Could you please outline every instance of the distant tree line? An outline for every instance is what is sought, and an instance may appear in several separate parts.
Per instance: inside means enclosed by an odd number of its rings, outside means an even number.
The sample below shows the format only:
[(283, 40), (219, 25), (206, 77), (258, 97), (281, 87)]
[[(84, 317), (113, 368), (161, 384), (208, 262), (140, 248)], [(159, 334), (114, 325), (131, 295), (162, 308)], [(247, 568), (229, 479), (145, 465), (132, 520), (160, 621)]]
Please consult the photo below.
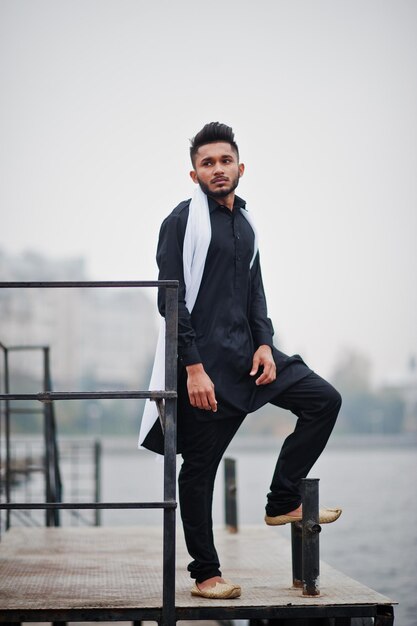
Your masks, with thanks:
[(371, 384), (371, 363), (365, 356), (355, 352), (348, 352), (337, 366), (331, 381), (342, 395), (343, 403), (335, 432), (358, 433), (371, 433), (394, 434), (402, 431), (404, 419), (404, 402), (397, 392), (385, 389), (373, 390)]
[[(371, 366), (369, 360), (361, 354), (351, 352), (346, 354), (338, 364), (330, 380), (341, 393), (343, 400), (341, 412), (334, 432), (341, 433), (365, 433), (394, 434), (402, 431), (404, 418), (404, 404), (399, 394), (393, 391), (384, 389), (373, 390), (371, 384)], [(131, 400), (101, 401), (83, 401), (60, 402), (55, 404), (55, 409), (59, 434), (81, 435), (86, 434), (94, 436), (107, 435), (137, 435), (143, 408), (143, 401)], [(242, 434), (262, 436), (273, 434), (284, 435), (292, 430), (294, 425), (294, 417), (286, 411), (280, 411), (267, 405), (252, 418), (245, 422)], [(12, 414), (12, 433), (43, 433), (43, 420), (41, 414), (19, 413)], [(39, 383), (27, 376), (16, 374), (13, 383), (13, 391), (19, 393), (39, 391)], [(82, 390), (102, 389), (103, 385), (99, 383), (91, 375), (82, 380)], [(141, 387), (146, 388), (149, 375), (148, 371), (142, 373)], [(25, 407), (40, 408), (38, 402), (28, 404), (19, 403), (21, 408)], [(123, 383), (114, 381), (113, 389), (123, 389)]]

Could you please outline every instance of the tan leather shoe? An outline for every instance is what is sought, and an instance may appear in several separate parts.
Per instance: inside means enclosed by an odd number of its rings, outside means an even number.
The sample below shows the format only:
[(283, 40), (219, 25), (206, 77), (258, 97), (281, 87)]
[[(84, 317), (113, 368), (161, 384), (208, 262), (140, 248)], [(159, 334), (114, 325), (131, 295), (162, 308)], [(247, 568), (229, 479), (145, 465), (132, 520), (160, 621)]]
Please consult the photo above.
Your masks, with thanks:
[[(301, 522), (302, 520), (302, 515), (296, 516), (291, 515), (287, 515), (271, 516), (265, 515), (265, 523), (272, 526), (279, 525), (283, 525), (288, 523)], [(335, 521), (341, 516), (342, 510), (341, 509), (319, 508), (319, 523), (322, 524), (331, 523)]]
[(228, 581), (223, 583), (218, 582), (212, 587), (205, 589), (200, 589), (196, 583), (191, 590), (191, 595), (211, 599), (231, 599), (240, 597), (241, 593), (241, 587), (230, 582), (232, 581)]

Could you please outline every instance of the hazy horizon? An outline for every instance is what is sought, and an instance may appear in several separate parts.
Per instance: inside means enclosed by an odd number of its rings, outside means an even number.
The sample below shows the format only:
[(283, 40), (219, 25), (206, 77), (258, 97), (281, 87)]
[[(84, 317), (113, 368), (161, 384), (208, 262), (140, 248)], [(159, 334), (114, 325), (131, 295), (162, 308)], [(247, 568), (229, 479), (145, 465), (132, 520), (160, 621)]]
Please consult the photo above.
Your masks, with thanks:
[(189, 176), (188, 140), (208, 121), (217, 120), (233, 125), (246, 171), (236, 192), (245, 198), (258, 226), (263, 273), (270, 313), (280, 348), (289, 353), (300, 352), (311, 367), (326, 377), (349, 348), (369, 356), (377, 382), (404, 371), (410, 356), (417, 353), (416, 208), (417, 4), (411, 0), (388, 1), (270, 0), (256, 4), (233, 0), (198, 6), (190, 0), (146, 2), (138, 0), (3, 0), (0, 5), (0, 71), (2, 79), (0, 164), (1, 248), (12, 256), (29, 249), (53, 258), (84, 257), (87, 274), (95, 279), (155, 279), (157, 272), (154, 256), (160, 222), (179, 202), (194, 192)]

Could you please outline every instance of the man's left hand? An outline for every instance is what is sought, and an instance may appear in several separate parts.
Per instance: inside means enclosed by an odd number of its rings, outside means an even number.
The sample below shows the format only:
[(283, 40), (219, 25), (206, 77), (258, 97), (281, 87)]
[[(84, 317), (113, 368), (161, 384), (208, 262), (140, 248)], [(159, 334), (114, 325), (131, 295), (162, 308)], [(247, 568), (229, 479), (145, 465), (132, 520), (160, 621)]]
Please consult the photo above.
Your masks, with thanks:
[(264, 369), (255, 382), (256, 385), (265, 385), (273, 382), (276, 378), (276, 367), (270, 346), (266, 345), (261, 345), (254, 354), (253, 359), (252, 369), (250, 373), (251, 376), (255, 376), (261, 366)]

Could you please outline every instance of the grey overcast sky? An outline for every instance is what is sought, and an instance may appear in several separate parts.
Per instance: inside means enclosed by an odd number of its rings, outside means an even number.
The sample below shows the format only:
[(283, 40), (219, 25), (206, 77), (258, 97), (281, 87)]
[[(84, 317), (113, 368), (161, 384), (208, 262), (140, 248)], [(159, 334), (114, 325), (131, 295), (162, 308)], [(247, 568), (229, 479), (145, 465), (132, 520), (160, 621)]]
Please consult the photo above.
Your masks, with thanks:
[(51, 257), (84, 256), (89, 274), (95, 279), (152, 279), (156, 277), (155, 248), (160, 223), (178, 202), (192, 194), (194, 184), (189, 180), (188, 141), (206, 122), (219, 120), (233, 126), (246, 170), (237, 193), (246, 198), (258, 225), (264, 280), (278, 344), (286, 353), (300, 352), (314, 370), (329, 377), (337, 361), (352, 348), (369, 356), (377, 383), (403, 371), (411, 354), (417, 353), (416, 209), (417, 191), (417, 2), (413, 0), (214, 0), (207, 3), (191, 0), (0, 0), (0, 166), (1, 248), (12, 255), (31, 248)]

